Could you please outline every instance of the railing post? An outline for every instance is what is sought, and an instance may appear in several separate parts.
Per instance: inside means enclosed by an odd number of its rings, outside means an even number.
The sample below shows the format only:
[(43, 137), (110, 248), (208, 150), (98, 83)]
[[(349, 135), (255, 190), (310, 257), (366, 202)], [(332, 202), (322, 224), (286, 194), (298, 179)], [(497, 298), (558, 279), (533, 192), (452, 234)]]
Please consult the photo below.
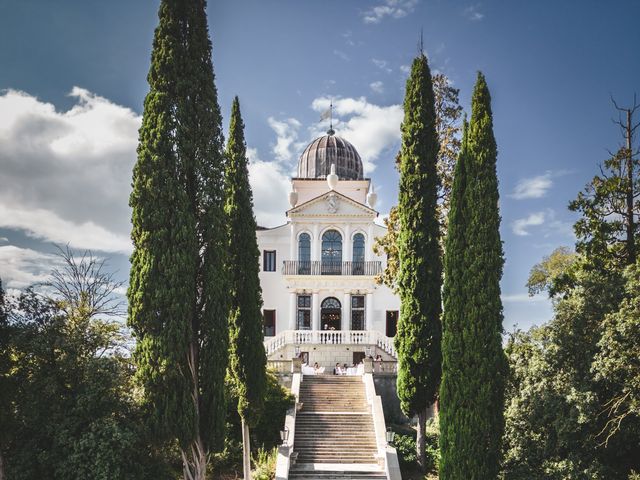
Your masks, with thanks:
[(291, 364), (291, 373), (293, 374), (297, 373), (301, 373), (301, 369), (302, 361), (300, 358), (293, 358)]
[(364, 363), (364, 372), (365, 374), (369, 373), (369, 374), (373, 373), (373, 362), (370, 358), (366, 358), (365, 356)]

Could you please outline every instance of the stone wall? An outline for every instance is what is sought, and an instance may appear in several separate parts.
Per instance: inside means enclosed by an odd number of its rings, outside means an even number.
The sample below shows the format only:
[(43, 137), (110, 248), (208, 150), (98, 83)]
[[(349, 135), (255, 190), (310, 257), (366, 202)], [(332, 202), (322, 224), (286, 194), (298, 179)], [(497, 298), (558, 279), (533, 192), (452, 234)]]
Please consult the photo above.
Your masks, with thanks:
[[(301, 352), (308, 352), (309, 356), (309, 364), (312, 365), (317, 362), (321, 367), (324, 366), (327, 373), (331, 373), (333, 369), (338, 362), (342, 365), (346, 362), (350, 367), (353, 362), (353, 352), (364, 354), (366, 347), (371, 347), (373, 356), (380, 354), (385, 361), (392, 361), (396, 359), (377, 346), (369, 345), (347, 344), (301, 344), (299, 347)], [(275, 352), (267, 358), (270, 360), (290, 360), (295, 354), (295, 345), (288, 345), (283, 348)]]

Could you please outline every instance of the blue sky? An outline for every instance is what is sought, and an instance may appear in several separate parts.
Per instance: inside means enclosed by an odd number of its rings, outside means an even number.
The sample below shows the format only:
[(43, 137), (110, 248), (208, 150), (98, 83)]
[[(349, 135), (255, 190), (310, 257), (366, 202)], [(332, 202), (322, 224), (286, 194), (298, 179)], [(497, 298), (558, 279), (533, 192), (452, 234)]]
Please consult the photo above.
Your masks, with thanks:
[[(397, 176), (392, 163), (399, 144), (399, 122), (407, 69), (416, 53), (421, 29), (432, 69), (446, 73), (460, 91), (461, 103), (467, 111), (476, 71), (483, 70), (492, 92), (501, 198), (502, 230), (506, 259), (503, 289), (505, 328), (524, 327), (549, 319), (551, 306), (543, 297), (528, 299), (524, 285), (531, 266), (559, 245), (573, 245), (572, 215), (566, 205), (596, 172), (608, 149), (615, 149), (621, 139), (612, 119), (611, 94), (622, 104), (630, 103), (640, 80), (639, 2), (555, 1), (551, 2), (399, 0), (353, 1), (234, 0), (209, 2), (208, 10), (219, 99), (226, 121), (233, 96), (239, 94), (252, 161), (251, 172), (259, 223), (272, 226), (283, 220), (289, 177), (304, 146), (326, 127), (317, 120), (329, 97), (336, 99), (337, 132), (352, 141), (363, 157), (367, 172), (377, 187), (382, 215), (395, 203)], [(106, 257), (123, 278), (127, 278), (129, 213), (127, 202), (152, 41), (159, 1), (0, 0), (0, 275), (9, 288), (21, 288), (42, 278), (52, 266), (53, 243), (89, 248)]]

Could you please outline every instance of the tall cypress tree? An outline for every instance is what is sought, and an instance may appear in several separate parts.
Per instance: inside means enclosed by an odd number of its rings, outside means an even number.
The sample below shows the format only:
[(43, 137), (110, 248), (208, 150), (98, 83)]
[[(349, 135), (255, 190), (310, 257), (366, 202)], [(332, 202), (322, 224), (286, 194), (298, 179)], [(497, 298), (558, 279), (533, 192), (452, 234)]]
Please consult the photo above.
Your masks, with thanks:
[(502, 275), (503, 255), (499, 231), (498, 184), (496, 170), (497, 148), (493, 132), (490, 94), (483, 75), (479, 72), (472, 99), (472, 111), (470, 123), (465, 125), (460, 155), (455, 169), (449, 217), (449, 231), (446, 243), (443, 330), (442, 350), (443, 354), (443, 373), (440, 394), (440, 409), (441, 449), (440, 478), (444, 480), (474, 479), (488, 480), (497, 478), (500, 467), (501, 440), (504, 428), (503, 412), (506, 365), (501, 338), (503, 317), (499, 283)]
[(261, 287), (259, 281), (259, 252), (256, 235), (257, 226), (253, 213), (253, 204), (251, 188), (249, 182), (243, 119), (240, 112), (239, 100), (235, 96), (232, 108), (229, 138), (226, 151), (227, 160), (226, 177), (226, 198), (225, 211), (228, 221), (228, 243), (231, 304), (229, 314), (231, 349), (231, 371), (238, 398), (238, 412), (242, 420), (244, 455), (244, 478), (249, 479), (250, 472), (249, 459), (249, 427), (255, 425), (262, 407), (264, 394), (266, 387), (266, 356), (263, 344)]
[(131, 196), (133, 253), (128, 294), (129, 306), (129, 322), (137, 339), (135, 357), (138, 373), (156, 430), (168, 440), (177, 440), (181, 449), (185, 479), (205, 479), (208, 453), (221, 447), (224, 422), (223, 388), (228, 344), (225, 325), (224, 229), (222, 225), (223, 140), (206, 23), (205, 2), (201, 0), (162, 0), (159, 11), (159, 24), (155, 32), (148, 81), (151, 89), (145, 99), (142, 124), (139, 134), (138, 159), (133, 171), (133, 188)]
[(413, 61), (411, 75), (407, 81), (404, 105), (404, 119), (402, 125), (402, 144), (399, 159), (400, 178), (398, 212), (399, 219), (398, 252), (399, 265), (398, 288), (401, 299), (401, 312), (395, 341), (398, 354), (398, 372), (397, 389), (403, 411), (409, 416), (418, 415), (417, 455), (419, 463), (424, 469), (425, 463), (425, 426), (428, 407), (435, 402), (441, 375), (441, 294), (442, 274), (437, 205), (438, 186), (437, 159), (439, 147), (435, 124), (434, 96), (430, 71), (426, 57), (422, 53)]

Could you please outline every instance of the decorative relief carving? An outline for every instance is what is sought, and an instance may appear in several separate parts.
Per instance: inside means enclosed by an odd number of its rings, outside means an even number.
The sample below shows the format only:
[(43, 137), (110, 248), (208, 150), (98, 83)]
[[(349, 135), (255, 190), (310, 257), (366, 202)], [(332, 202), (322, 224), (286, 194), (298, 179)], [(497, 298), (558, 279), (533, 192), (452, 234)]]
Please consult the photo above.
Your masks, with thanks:
[(335, 193), (332, 192), (327, 195), (326, 200), (328, 213), (336, 214), (339, 208), (339, 199)]

